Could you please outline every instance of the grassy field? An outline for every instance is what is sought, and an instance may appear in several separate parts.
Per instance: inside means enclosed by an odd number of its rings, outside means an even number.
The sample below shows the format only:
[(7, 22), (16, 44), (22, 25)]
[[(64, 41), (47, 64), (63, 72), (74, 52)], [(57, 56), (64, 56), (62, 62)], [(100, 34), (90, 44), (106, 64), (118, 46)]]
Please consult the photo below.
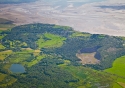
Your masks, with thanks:
[(5, 48), (0, 42), (0, 49), (5, 49)]
[(21, 49), (23, 50), (19, 52), (13, 52), (9, 58), (8, 59), (10, 63), (19, 63), (28, 67), (30, 67), (36, 64), (42, 59), (46, 57), (46, 55), (45, 54), (41, 55), (40, 54), (40, 50), (33, 50), (29, 48), (25, 49)]
[[(1, 39), (6, 36), (4, 35), (0, 35), (0, 39)], [(1, 30), (1, 32), (2, 32), (2, 31)]]
[[(113, 88), (121, 88), (125, 88), (125, 56), (123, 56), (121, 57), (116, 59), (113, 64), (112, 68), (107, 69), (104, 71), (111, 73), (112, 74), (116, 74), (114, 75), (118, 76), (117, 83), (116, 85), (115, 83)], [(121, 87), (121, 86), (122, 86), (123, 87)]]
[(52, 28), (58, 28), (56, 29), (60, 28), (59, 29), (61, 28), (65, 30), (71, 29), (71, 27), (65, 26), (56, 25)]
[(10, 76), (6, 76), (2, 82), (2, 84), (0, 84), (0, 87), (4, 87), (8, 85), (12, 85), (13, 83), (17, 81), (18, 80)]
[(89, 37), (91, 35), (89, 34), (80, 32), (76, 32), (72, 34), (71, 37), (76, 37), (80, 36)]
[(10, 63), (19, 63), (23, 64), (23, 62), (29, 58), (30, 58), (31, 54), (27, 54), (21, 53), (23, 54), (15, 54), (11, 55), (11, 57), (9, 59)]
[[(82, 66), (77, 66), (79, 67), (74, 66), (70, 66), (62, 65), (61, 68), (62, 68), (71, 73), (72, 73), (72, 74), (74, 77), (79, 79), (80, 80), (76, 83), (71, 82), (70, 85), (71, 86), (75, 87), (76, 88), (94, 88), (101, 87), (99, 88), (106, 86), (104, 87), (108, 88), (112, 88), (113, 85), (115, 80), (116, 80), (116, 77), (112, 75), (110, 75), (106, 73), (99, 71), (93, 70), (89, 68), (86, 68)], [(108, 83), (108, 87), (105, 87), (107, 86), (107, 85)]]
[(10, 85), (15, 82), (16, 82), (17, 79), (14, 78), (5, 74), (1, 73), (0, 74), (0, 87), (1, 87), (5, 86)]
[(68, 60), (64, 60), (64, 64), (59, 64), (58, 66), (62, 67), (66, 66), (70, 64), (70, 61)]
[(45, 55), (39, 55), (38, 57), (33, 59), (32, 61), (27, 63), (27, 66), (30, 67), (36, 64), (41, 60), (47, 56)]
[(0, 73), (0, 82), (4, 80), (4, 78), (8, 75)]
[(12, 54), (12, 51), (11, 50), (8, 50), (0, 52), (0, 60), (3, 60), (11, 54)]
[(37, 43), (40, 49), (41, 48), (46, 48), (59, 47), (63, 45), (63, 41), (66, 40), (66, 39), (57, 35), (52, 34), (48, 33), (45, 33), (43, 38), (43, 36), (39, 37), (41, 38), (37, 41)]
[(123, 56), (121, 57), (116, 59), (113, 64), (112, 68), (107, 69), (104, 71), (109, 72), (111, 72), (109, 73), (115, 74), (119, 76), (125, 77), (125, 56)]

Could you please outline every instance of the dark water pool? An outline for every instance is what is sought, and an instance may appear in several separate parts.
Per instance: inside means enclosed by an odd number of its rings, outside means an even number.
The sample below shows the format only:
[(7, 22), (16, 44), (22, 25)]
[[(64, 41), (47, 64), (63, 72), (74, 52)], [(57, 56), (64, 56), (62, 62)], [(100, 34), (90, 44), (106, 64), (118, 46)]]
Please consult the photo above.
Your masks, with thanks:
[(96, 52), (95, 56), (94, 57), (99, 60), (101, 59), (101, 56), (99, 52), (98, 51), (99, 48), (101, 48), (101, 46), (96, 46), (94, 47), (86, 48), (82, 48), (80, 51), (80, 53), (91, 53)]
[(14, 73), (24, 73), (25, 71), (24, 65), (23, 67), (21, 64), (12, 64), (10, 68), (10, 71)]

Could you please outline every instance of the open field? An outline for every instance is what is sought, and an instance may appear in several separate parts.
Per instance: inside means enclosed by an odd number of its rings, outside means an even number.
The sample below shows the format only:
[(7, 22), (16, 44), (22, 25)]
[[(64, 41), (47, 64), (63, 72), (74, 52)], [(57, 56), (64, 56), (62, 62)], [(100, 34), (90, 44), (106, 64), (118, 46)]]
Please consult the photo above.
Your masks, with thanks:
[(77, 32), (76, 32), (72, 34), (71, 37), (76, 37), (80, 36), (89, 37), (91, 35), (86, 33), (85, 35), (85, 33)]
[(125, 69), (124, 71), (125, 67), (125, 56), (123, 56), (121, 57), (116, 59), (113, 63), (113, 64), (112, 68), (107, 69), (104, 71), (109, 72), (111, 72), (109, 73), (115, 74), (122, 77), (125, 77)]
[(0, 52), (0, 60), (3, 60), (11, 54), (12, 54), (12, 51), (10, 50), (6, 50), (8, 51), (4, 51)]
[(27, 66), (30, 67), (38, 63), (40, 63), (38, 62), (47, 56), (45, 55), (39, 55), (38, 57), (33, 59), (32, 61), (27, 63)]
[[(125, 56), (123, 56), (121, 57), (116, 59), (113, 64), (112, 68), (107, 69), (104, 71), (111, 73), (111, 74), (115, 74), (116, 76), (121, 77), (117, 79), (117, 84), (114, 84), (114, 88), (122, 88), (122, 87), (124, 88), (125, 88), (125, 69), (124, 71), (125, 67)], [(117, 87), (120, 85), (123, 86), (121, 87)]]
[(6, 74), (0, 73), (0, 87), (1, 87), (5, 86), (10, 85), (15, 82), (16, 82), (17, 79), (13, 78), (14, 77), (9, 76)]
[(4, 87), (8, 85), (12, 85), (13, 83), (17, 81), (18, 80), (14, 78), (9, 76), (6, 76), (4, 80), (2, 82), (4, 83), (0, 84), (0, 87)]
[(0, 42), (0, 49), (5, 49), (5, 48)]
[[(112, 75), (106, 74), (102, 72), (94, 70), (87, 68), (81, 67), (67, 66), (61, 66), (62, 68), (71, 73), (72, 73), (72, 74), (74, 77), (79, 79), (79, 82), (75, 83), (75, 84), (71, 82), (70, 85), (77, 88), (90, 88), (88, 87), (92, 88), (103, 87), (110, 88), (111, 87), (112, 88), (112, 86), (114, 82), (116, 79), (116, 77)], [(107, 85), (109, 83), (112, 85)], [(103, 78), (103, 82), (102, 80)], [(101, 79), (101, 83), (100, 81)]]
[(41, 48), (48, 48), (55, 47), (59, 47), (63, 45), (63, 40), (64, 42), (65, 38), (61, 37), (60, 36), (48, 33), (45, 33), (43, 37), (42, 35), (39, 40), (38, 39), (37, 43), (40, 49)]
[(124, 88), (125, 88), (125, 83), (119, 82), (117, 83), (120, 85)]
[(8, 75), (0, 73), (0, 82), (4, 80), (4, 78)]

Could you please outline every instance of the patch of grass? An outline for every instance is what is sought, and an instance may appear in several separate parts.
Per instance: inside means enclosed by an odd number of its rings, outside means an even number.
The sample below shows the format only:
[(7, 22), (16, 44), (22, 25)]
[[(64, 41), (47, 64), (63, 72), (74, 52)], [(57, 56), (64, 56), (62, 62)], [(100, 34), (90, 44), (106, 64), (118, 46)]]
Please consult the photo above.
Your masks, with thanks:
[(15, 52), (15, 54), (24, 54), (33, 53), (35, 51), (33, 49), (27, 48), (22, 48), (24, 49), (20, 49), (22, 50), (18, 52)]
[[(125, 56), (123, 56), (118, 58), (113, 62), (113, 64), (112, 68), (106, 69), (105, 71), (110, 73), (113, 74), (114, 74), (118, 77), (117, 81), (118, 82), (113, 85), (114, 87), (113, 88), (124, 88), (124, 86), (120, 84), (125, 84)], [(122, 86), (123, 87), (121, 87), (121, 86)]]
[(59, 47), (63, 45), (63, 41), (67, 39), (66, 38), (58, 36), (58, 35), (51, 34), (49, 33), (45, 33), (44, 35), (40, 37), (40, 38), (37, 42), (37, 43), (40, 49), (41, 48), (46, 48)]
[(0, 73), (0, 83), (3, 79), (4, 81), (4, 78), (8, 75)]
[(12, 50), (8, 50), (0, 52), (0, 60), (3, 60), (11, 54), (12, 54)]
[(39, 50), (34, 50), (34, 54), (33, 52), (34, 56), (38, 56), (39, 55), (41, 51)]
[(47, 56), (45, 55), (39, 55), (39, 56), (35, 58), (30, 62), (27, 63), (27, 66), (30, 67), (36, 64), (41, 60)]
[(74, 77), (79, 79), (80, 80), (76, 83), (74, 83), (70, 82), (70, 85), (76, 88), (81, 88), (81, 87), (85, 88), (83, 87), (88, 88), (90, 87), (93, 88), (105, 86), (108, 84), (108, 87), (106, 88), (110, 88), (113, 84), (116, 79), (116, 77), (114, 76), (110, 76), (109, 74), (99, 71), (94, 70), (90, 68), (86, 68), (82, 66), (76, 66), (78, 67), (72, 66), (62, 66), (62, 68), (71, 73)]
[(26, 48), (27, 44), (27, 43), (15, 40), (16, 41), (8, 41), (10, 44), (11, 49), (12, 48), (25, 46)]
[(6, 63), (8, 64), (4, 64), (3, 69), (5, 69), (9, 74), (11, 71), (9, 69), (11, 65), (11, 63)]
[(110, 73), (115, 74), (119, 76), (125, 77), (125, 56), (123, 56), (121, 57), (116, 59), (113, 63), (113, 64), (112, 68), (106, 69), (105, 71)]
[(125, 37), (119, 37), (123, 40), (125, 40)]
[(5, 49), (7, 47), (4, 47), (0, 42), (0, 49)]
[(119, 82), (117, 83), (120, 85), (124, 88), (125, 88), (125, 83)]
[(52, 27), (54, 28), (58, 28), (56, 29), (60, 28), (59, 29), (61, 28), (65, 30), (71, 29), (72, 28), (68, 26), (64, 26), (56, 25), (54, 26)]
[(5, 87), (9, 85), (11, 85), (18, 80), (10, 76), (6, 76), (2, 82), (0, 84), (1, 87)]
[(6, 36), (4, 35), (0, 35), (0, 39), (1, 39)]
[(68, 60), (64, 60), (64, 63), (62, 64), (57, 65), (61, 67), (65, 66), (70, 65), (70, 61)]
[(70, 36), (73, 37), (80, 37), (78, 36), (90, 37), (91, 35), (87, 33), (77, 32), (74, 33)]
[(124, 88), (122, 86), (117, 83), (114, 83), (113, 88)]
[(105, 35), (101, 34), (97, 37), (100, 38), (105, 38)]
[(27, 53), (28, 54), (24, 53), (26, 54), (22, 53), (18, 53), (11, 55), (9, 58), (10, 63), (19, 63), (23, 64), (25, 60), (28, 60), (26, 59), (30, 58), (31, 54)]

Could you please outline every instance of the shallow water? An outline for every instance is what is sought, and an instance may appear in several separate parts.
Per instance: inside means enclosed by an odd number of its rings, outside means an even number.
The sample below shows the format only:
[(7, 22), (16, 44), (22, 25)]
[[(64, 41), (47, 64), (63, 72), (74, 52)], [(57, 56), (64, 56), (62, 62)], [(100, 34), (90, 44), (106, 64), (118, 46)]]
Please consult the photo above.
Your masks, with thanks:
[(25, 71), (24, 65), (23, 67), (21, 64), (12, 64), (10, 68), (10, 71), (14, 73), (24, 73)]

